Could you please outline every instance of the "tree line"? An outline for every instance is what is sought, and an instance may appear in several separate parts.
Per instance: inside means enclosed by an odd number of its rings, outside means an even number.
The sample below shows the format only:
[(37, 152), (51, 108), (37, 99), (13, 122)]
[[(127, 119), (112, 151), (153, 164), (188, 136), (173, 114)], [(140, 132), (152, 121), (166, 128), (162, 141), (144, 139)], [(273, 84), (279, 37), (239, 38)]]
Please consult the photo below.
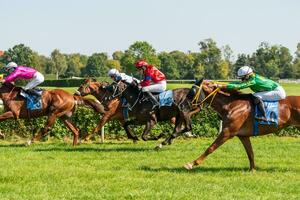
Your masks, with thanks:
[(138, 76), (138, 73), (134, 66), (137, 59), (143, 59), (156, 66), (164, 72), (168, 79), (195, 79), (201, 77), (208, 79), (224, 79), (235, 78), (237, 69), (242, 66), (247, 65), (252, 66), (256, 72), (264, 76), (275, 79), (294, 78), (300, 78), (300, 43), (298, 43), (296, 52), (292, 55), (289, 49), (281, 45), (271, 45), (263, 41), (254, 53), (250, 54), (238, 54), (236, 59), (229, 45), (218, 47), (216, 43), (213, 39), (206, 39), (199, 42), (199, 51), (195, 52), (184, 52), (176, 50), (169, 52), (157, 52), (153, 46), (145, 41), (137, 41), (131, 45), (124, 51), (115, 51), (111, 57), (105, 52), (95, 53), (90, 56), (77, 53), (66, 54), (62, 53), (57, 49), (53, 50), (49, 57), (39, 54), (23, 44), (16, 45), (6, 50), (0, 58), (0, 63), (3, 67), (8, 61), (13, 61), (20, 65), (31, 66), (45, 74), (55, 74), (56, 78), (67, 78), (77, 76), (84, 77), (88, 76), (93, 77), (102, 77), (107, 75), (107, 71), (111, 68), (115, 68), (130, 75)]

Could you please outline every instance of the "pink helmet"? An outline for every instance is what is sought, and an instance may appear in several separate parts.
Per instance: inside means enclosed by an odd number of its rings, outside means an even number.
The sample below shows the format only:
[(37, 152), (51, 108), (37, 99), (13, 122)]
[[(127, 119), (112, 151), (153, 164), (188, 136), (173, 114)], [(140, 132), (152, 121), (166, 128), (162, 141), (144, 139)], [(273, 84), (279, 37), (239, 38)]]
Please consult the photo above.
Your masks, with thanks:
[(146, 61), (142, 60), (140, 60), (136, 62), (135, 65), (137, 69), (138, 67), (138, 69), (144, 66), (147, 67), (149, 65)]

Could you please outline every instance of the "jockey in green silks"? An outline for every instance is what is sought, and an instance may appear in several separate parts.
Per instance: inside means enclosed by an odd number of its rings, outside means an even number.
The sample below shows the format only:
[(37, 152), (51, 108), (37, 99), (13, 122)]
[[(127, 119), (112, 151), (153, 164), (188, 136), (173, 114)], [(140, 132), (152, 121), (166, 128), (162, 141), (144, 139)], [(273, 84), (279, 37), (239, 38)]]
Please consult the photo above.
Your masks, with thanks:
[(257, 104), (264, 118), (264, 119), (261, 120), (266, 120), (266, 112), (264, 106), (263, 101), (278, 101), (282, 99), (285, 99), (286, 95), (285, 91), (282, 86), (281, 86), (277, 83), (276, 82), (266, 78), (254, 73), (252, 69), (248, 66), (244, 66), (239, 69), (237, 74), (238, 78), (242, 80), (242, 82), (228, 83), (230, 84), (224, 85), (217, 85), (217, 87), (229, 89), (227, 90), (238, 90), (246, 88), (250, 88), (254, 92), (253, 96), (255, 97), (254, 99), (254, 103)]

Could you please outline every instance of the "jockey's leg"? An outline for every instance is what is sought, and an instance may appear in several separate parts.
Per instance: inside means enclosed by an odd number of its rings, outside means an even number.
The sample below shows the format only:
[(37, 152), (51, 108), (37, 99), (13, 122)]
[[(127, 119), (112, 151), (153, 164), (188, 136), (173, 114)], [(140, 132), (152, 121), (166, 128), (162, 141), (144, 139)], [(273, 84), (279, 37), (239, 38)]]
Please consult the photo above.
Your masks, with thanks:
[(149, 98), (150, 96), (150, 101), (151, 101), (153, 105), (152, 110), (160, 105), (159, 104), (159, 103), (152, 93), (148, 91), (144, 92), (148, 95)]
[(255, 98), (254, 97), (254, 102), (258, 107), (261, 112), (261, 113), (263, 117), (261, 120), (267, 120), (266, 113), (266, 112), (263, 101), (260, 97), (254, 96)]
[(32, 89), (34, 88), (40, 84), (44, 81), (44, 77), (40, 72), (36, 72), (34, 76), (30, 82), (24, 87), (24, 90), (29, 93), (33, 94), (37, 96), (40, 96), (40, 93)]

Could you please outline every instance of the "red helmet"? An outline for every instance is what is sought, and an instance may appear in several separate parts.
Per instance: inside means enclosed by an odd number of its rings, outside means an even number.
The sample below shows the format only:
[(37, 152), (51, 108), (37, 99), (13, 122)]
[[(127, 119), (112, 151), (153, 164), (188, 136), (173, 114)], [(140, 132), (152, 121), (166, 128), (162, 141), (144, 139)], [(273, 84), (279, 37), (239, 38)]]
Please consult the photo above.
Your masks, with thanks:
[(140, 60), (135, 63), (136, 68), (140, 68), (144, 66), (148, 66), (149, 65), (146, 61), (142, 60)]

